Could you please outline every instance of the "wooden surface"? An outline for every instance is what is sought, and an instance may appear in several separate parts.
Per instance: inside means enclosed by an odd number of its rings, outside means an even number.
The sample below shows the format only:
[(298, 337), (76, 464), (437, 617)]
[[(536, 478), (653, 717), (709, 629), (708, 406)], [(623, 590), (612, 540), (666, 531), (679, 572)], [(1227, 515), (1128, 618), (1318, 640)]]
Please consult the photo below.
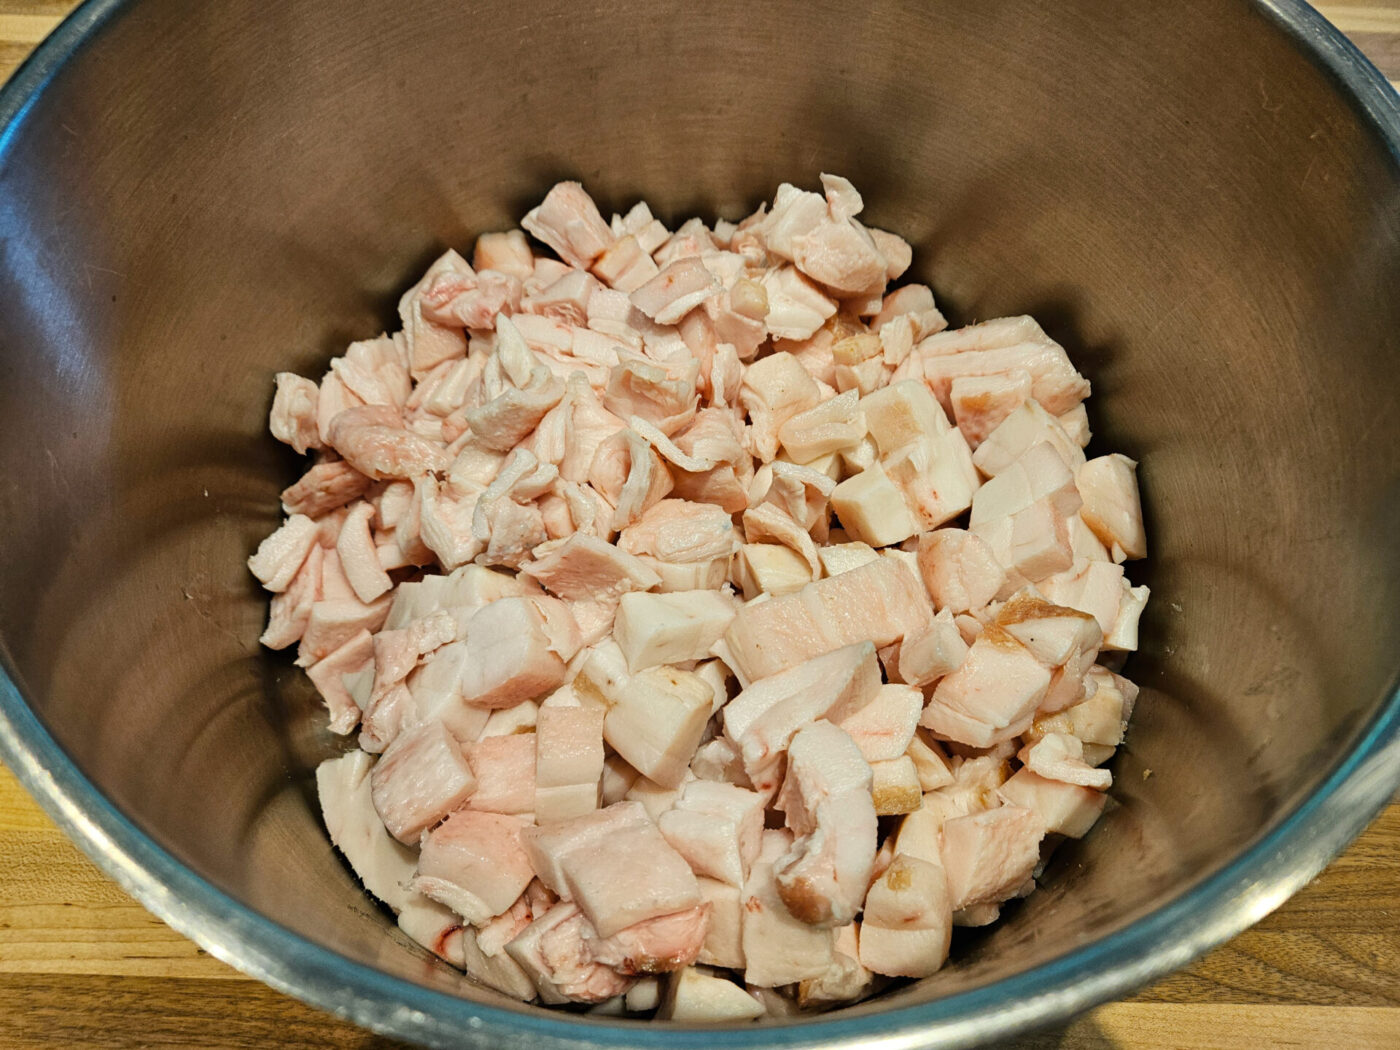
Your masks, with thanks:
[[(340, 1022), (241, 976), (162, 924), (123, 894), (56, 830), (4, 769), (0, 767), (0, 1048), (50, 1047), (387, 1048), (397, 1045)], [(1312, 884), (1267, 919), (1190, 967), (1122, 1002), (1100, 1008), (1065, 1028), (1017, 1041), (1005, 1050), (1264, 1050), (1271, 1047), (1383, 1050), (1400, 1046), (1400, 804), (1393, 804), (1361, 839)], [(1322, 12), (1354, 40), (1393, 82), (1400, 81), (1400, 0), (1384, 0), (1367, 5), (1321, 7)], [(74, 4), (65, 0), (0, 0), (0, 79), (8, 75)]]

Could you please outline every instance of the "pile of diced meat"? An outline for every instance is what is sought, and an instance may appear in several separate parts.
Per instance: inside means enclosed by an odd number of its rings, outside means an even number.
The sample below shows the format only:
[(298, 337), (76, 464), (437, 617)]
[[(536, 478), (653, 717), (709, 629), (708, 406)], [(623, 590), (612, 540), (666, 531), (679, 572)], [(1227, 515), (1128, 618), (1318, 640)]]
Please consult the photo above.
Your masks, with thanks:
[(824, 195), (782, 185), (773, 203), (738, 223), (662, 225), (643, 204), (606, 222), (580, 184), (560, 183), (511, 231), (480, 236), (470, 261), (450, 250), (400, 300), (401, 331), (351, 345), (319, 382), (279, 373), (270, 429), (313, 463), (281, 497), (287, 519), (249, 561), (273, 597), (265, 645), (292, 647), (329, 708), (330, 728), (360, 744), (316, 771), (329, 836), (364, 883), (417, 942), (505, 996), (686, 1020), (733, 1020), (846, 1003), (944, 964), (953, 927), (990, 924), (1007, 901), (1027, 895), (1052, 847), (1095, 823), (1137, 688), (1112, 670), (1133, 648), (1148, 589), (1129, 585), (1121, 563), (1146, 554), (1134, 461), (1113, 453), (1086, 460), (1088, 383), (1033, 319), (1015, 316), (950, 331), (925, 285), (890, 286), (911, 264), (909, 244), (857, 221), (863, 200), (846, 179), (822, 175)]

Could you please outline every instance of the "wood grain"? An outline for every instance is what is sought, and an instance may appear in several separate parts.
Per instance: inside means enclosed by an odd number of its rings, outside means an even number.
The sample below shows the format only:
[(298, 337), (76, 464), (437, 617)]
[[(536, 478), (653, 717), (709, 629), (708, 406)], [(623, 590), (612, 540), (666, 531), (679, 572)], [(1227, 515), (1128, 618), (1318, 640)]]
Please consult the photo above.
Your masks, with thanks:
[[(395, 1046), (295, 1002), (233, 971), (163, 925), (109, 882), (46, 818), (6, 771), (0, 767), (0, 1047), (52, 1046), (57, 1035), (80, 1046), (186, 1046), (198, 1034), (200, 1046), (247, 1047)], [(1198, 1047), (1253, 1050), (1268, 1046), (1390, 1048), (1400, 1043), (1400, 811), (1394, 803), (1340, 859), (1277, 912), (1187, 969), (1061, 1029), (1012, 1042), (1005, 1050), (1118, 1048), (1140, 1050)]]
[[(0, 1048), (78, 1047), (358, 1048), (381, 1050), (398, 1046), (288, 998), (232, 970), (164, 925), (127, 897), (59, 833), (4, 769), (0, 767)], [(1121, 1002), (1099, 1008), (1068, 1026), (1011, 1042), (1004, 1050), (1261, 1050), (1273, 1047), (1379, 1050), (1400, 1047), (1400, 805), (1391, 805), (1365, 834), (1318, 879), (1271, 916), (1193, 965)], [(1361, 5), (1324, 5), (1320, 8), (1393, 82), (1400, 79), (1400, 0)], [(71, 0), (0, 0), (0, 77), (6, 77), (74, 5)]]

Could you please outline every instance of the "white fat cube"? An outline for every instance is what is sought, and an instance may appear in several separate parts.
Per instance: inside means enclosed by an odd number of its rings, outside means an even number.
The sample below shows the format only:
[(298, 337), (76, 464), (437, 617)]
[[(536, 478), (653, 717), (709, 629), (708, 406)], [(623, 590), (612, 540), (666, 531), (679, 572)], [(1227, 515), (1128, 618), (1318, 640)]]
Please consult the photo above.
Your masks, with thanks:
[(643, 775), (664, 786), (675, 787), (683, 781), (690, 760), (699, 744), (709, 717), (714, 693), (710, 685), (693, 673), (666, 666), (645, 669), (629, 678), (614, 694), (604, 722), (604, 733), (607, 743)]
[(827, 545), (819, 548), (818, 553), (825, 577), (830, 577), (859, 567), (877, 559), (879, 555), (870, 545), (862, 542), (848, 542)]
[(1105, 638), (1103, 648), (1107, 650), (1126, 651), (1135, 651), (1138, 646), (1138, 624), (1151, 592), (1147, 586), (1131, 587), (1126, 579), (1122, 582), (1123, 594), (1120, 604), (1118, 617), (1111, 632)]
[(882, 547), (901, 542), (918, 532), (918, 527), (901, 490), (877, 462), (837, 485), (831, 496), (831, 504), (846, 532), (855, 538), (874, 547)]
[(1146, 540), (1134, 461), (1120, 454), (1112, 454), (1087, 461), (1076, 473), (1076, 483), (1083, 500), (1081, 516), (1104, 544), (1129, 560), (1146, 557)]
[(868, 436), (854, 447), (841, 450), (838, 454), (841, 464), (841, 476), (848, 478), (857, 474), (879, 461), (878, 449), (874, 439)]
[(954, 779), (948, 758), (937, 744), (923, 734), (916, 732), (905, 752), (914, 763), (921, 787), (924, 792), (930, 792), (952, 784)]
[(772, 988), (822, 976), (834, 959), (835, 931), (811, 926), (793, 917), (778, 891), (774, 870), (775, 863), (788, 852), (794, 838), (790, 832), (778, 830), (764, 831), (762, 848), (743, 889), (742, 912), (742, 947), (745, 960), (745, 981), (755, 987)]
[(382, 755), (371, 773), (371, 789), (375, 807), (389, 832), (402, 842), (416, 845), (422, 832), (464, 803), (476, 787), (476, 779), (457, 741), (441, 723), (427, 723), (400, 733)]
[(1078, 838), (1086, 834), (1102, 813), (1107, 797), (1103, 792), (1087, 787), (1042, 777), (1030, 769), (1022, 768), (998, 788), (998, 793), (1007, 803), (1031, 810), (1039, 817), (1047, 832)]
[(877, 816), (886, 816), (910, 813), (921, 807), (923, 794), (917, 773), (912, 760), (905, 754), (893, 759), (871, 762), (872, 782), (872, 796)]
[(1105, 636), (1110, 635), (1117, 623), (1124, 593), (1123, 581), (1124, 573), (1122, 566), (1109, 561), (1077, 561), (1070, 569), (1037, 583), (1038, 590), (1049, 600), (1057, 604), (1082, 611), (1094, 616)]
[(976, 448), (1013, 410), (1030, 397), (1033, 382), (1029, 373), (1023, 369), (1013, 369), (1008, 372), (982, 376), (957, 376), (953, 378), (949, 392), (953, 415), (957, 425), (967, 438), (971, 447)]
[(871, 971), (887, 975), (920, 978), (934, 974), (946, 961), (951, 941), (952, 911), (947, 877), (942, 867), (922, 859), (899, 854), (869, 890), (859, 936), (860, 962)]
[(982, 485), (974, 495), (969, 522), (971, 528), (1002, 518), (1008, 518), (1042, 500), (1048, 500), (1059, 514), (1066, 517), (1079, 511), (1082, 501), (1075, 483), (1075, 476), (1057, 452), (1048, 444), (1042, 442), (1033, 446), (996, 476)]
[[(459, 741), (465, 742), (477, 739), (490, 721), (491, 711), (466, 703), (461, 690), (461, 682), (465, 660), (469, 654), (465, 640), (446, 644), (424, 658), (422, 664), (410, 673), (405, 684), (413, 698), (415, 710), (422, 721), (442, 721)], [(361, 680), (350, 691), (362, 708), (367, 707), (373, 676), (372, 670), (366, 680)], [(347, 689), (352, 684), (347, 680)]]
[(599, 800), (599, 787), (604, 765), (603, 727), (605, 711), (595, 706), (547, 707), (539, 711), (536, 726), (536, 819), (541, 824), (571, 818), (596, 808)]
[(938, 437), (951, 429), (945, 413), (935, 397), (923, 383), (915, 380), (904, 380), (868, 394), (860, 402), (866, 418), (867, 429), (876, 442), (881, 456), (889, 456), (905, 446), (923, 438)]
[(914, 737), (924, 701), (921, 691), (911, 686), (900, 684), (886, 684), (881, 686), (874, 699), (864, 707), (843, 719), (839, 725), (854, 741), (865, 759), (870, 763), (897, 758), (905, 754)]
[(709, 923), (698, 961), (704, 964), (727, 967), (742, 970), (745, 965), (742, 943), (742, 891), (740, 887), (701, 875), (698, 880), (702, 901), (710, 906)]
[(805, 1007), (844, 1003), (863, 998), (870, 990), (873, 983), (873, 974), (859, 962), (858, 933), (859, 923), (851, 923), (838, 929), (833, 963), (821, 977), (804, 980), (798, 984), (798, 1005)]
[(1051, 415), (1036, 400), (1027, 400), (1009, 414), (979, 446), (973, 456), (973, 463), (989, 477), (997, 475), (1038, 442), (1046, 442), (1057, 452), (1071, 470), (1076, 470), (1084, 464), (1085, 458), (1081, 447), (1064, 430), (1056, 417)]
[(639, 775), (624, 794), (625, 800), (640, 803), (652, 821), (659, 821), (662, 815), (674, 807), (675, 803), (679, 800), (682, 790), (681, 786), (671, 787), (664, 786)]
[(697, 874), (725, 881), (737, 886), (742, 885), (759, 848), (764, 824), (764, 798), (756, 792), (727, 783), (696, 779), (687, 783), (676, 803), (657, 818), (657, 825), (666, 839), (687, 861)]
[(508, 736), (532, 731), (536, 724), (540, 705), (527, 700), (511, 708), (499, 709), (490, 712), (485, 724), (477, 736), (478, 740), (496, 736)]
[(751, 600), (762, 594), (778, 596), (795, 592), (813, 580), (811, 565), (800, 555), (788, 546), (770, 543), (746, 543), (741, 545), (735, 563), (734, 576), (746, 599)]
[(920, 531), (934, 529), (969, 509), (980, 482), (967, 442), (959, 430), (950, 430), (939, 436), (919, 439), (906, 445), (882, 461), (890, 480), (901, 490)]
[(688, 1022), (715, 1022), (753, 1020), (764, 1015), (764, 1007), (746, 992), (743, 987), (725, 978), (708, 975), (693, 967), (686, 967), (671, 974), (667, 980), (666, 991), (657, 1014), (660, 1019)]
[(633, 987), (626, 992), (624, 1002), (626, 1011), (635, 1013), (646, 1012), (656, 1009), (660, 1005), (662, 988), (661, 979), (657, 977), (641, 978)]
[(1088, 445), (1092, 435), (1085, 406), (1082, 402), (1073, 408), (1057, 417), (1058, 422), (1072, 441), (1082, 449)]
[(660, 664), (671, 664), (703, 659), (734, 618), (735, 610), (734, 601), (713, 589), (664, 593), (632, 592), (622, 595), (615, 622), (614, 635), (633, 673)]
[(456, 912), (471, 923), (479, 925), (506, 911), (526, 888), (535, 874), (521, 843), (521, 832), (527, 825), (525, 818), (461, 809), (423, 836), (414, 888)]
[(316, 783), (323, 820), (332, 842), (342, 853), (367, 890), (398, 913), (413, 896), (406, 888), (415, 871), (416, 856), (413, 850), (394, 839), (385, 828), (373, 802), (370, 774), (374, 758), (359, 750), (320, 763), (316, 771)]
[(779, 438), (786, 453), (795, 463), (808, 464), (819, 458), (857, 445), (866, 434), (866, 425), (857, 390), (850, 390), (829, 399), (812, 408), (791, 417), (779, 427)]
[(639, 773), (618, 754), (609, 754), (605, 757), (600, 782), (600, 805), (609, 806), (624, 799), (640, 777)]
[(968, 648), (950, 611), (944, 608), (925, 629), (909, 635), (901, 642), (898, 657), (898, 673), (905, 683), (917, 686), (927, 685), (957, 669), (967, 657)]

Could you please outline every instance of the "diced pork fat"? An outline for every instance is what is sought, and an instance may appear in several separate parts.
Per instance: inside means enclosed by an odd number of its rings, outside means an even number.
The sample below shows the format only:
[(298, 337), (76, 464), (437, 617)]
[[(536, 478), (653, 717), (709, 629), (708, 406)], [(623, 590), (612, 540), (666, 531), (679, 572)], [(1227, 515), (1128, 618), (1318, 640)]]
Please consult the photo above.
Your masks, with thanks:
[(1002, 628), (992, 626), (985, 629), (970, 648), (967, 657), (959, 668), (939, 681), (920, 722), (940, 736), (974, 746), (983, 747), (1024, 732), (1050, 685), (1051, 673), (1032, 653)]
[(709, 684), (693, 673), (664, 665), (647, 668), (629, 675), (625, 658), (614, 644), (606, 651), (596, 647), (579, 673), (609, 704), (604, 724), (604, 736), (610, 746), (646, 777), (666, 787), (679, 787), (709, 719), (714, 692)]
[(1015, 895), (1030, 877), (1039, 859), (1039, 844), (1046, 831), (1035, 811), (1016, 805), (1005, 806), (951, 819), (944, 823), (942, 835), (942, 858), (947, 877), (951, 908), (956, 911), (978, 904), (997, 904)]
[(371, 778), (374, 758), (362, 751), (352, 751), (340, 757), (324, 761), (317, 767), (316, 780), (322, 816), (332, 842), (342, 853), (367, 890), (397, 912), (407, 904), (413, 895), (406, 887), (414, 874), (416, 857), (413, 851), (393, 838), (386, 830), (373, 801)]
[(751, 986), (773, 988), (822, 976), (834, 960), (836, 934), (833, 929), (810, 925), (794, 917), (780, 894), (774, 868), (793, 846), (793, 834), (788, 830), (770, 830), (763, 832), (760, 850), (743, 888), (741, 945), (745, 963), (745, 982)]
[(585, 939), (591, 957), (625, 975), (663, 974), (679, 970), (695, 962), (703, 946), (709, 922), (709, 907), (702, 903), (691, 908), (635, 923), (607, 937), (593, 936)]
[(786, 777), (776, 802), (796, 836), (792, 845), (775, 863), (774, 875), (778, 893), (792, 915), (812, 925), (835, 927), (851, 922), (859, 910), (870, 880), (877, 844), (876, 810), (872, 798), (872, 770), (849, 735), (833, 723), (818, 719), (796, 732), (789, 745)]
[(919, 978), (931, 975), (944, 965), (951, 944), (952, 912), (948, 876), (942, 867), (923, 859), (897, 853), (892, 862), (872, 885), (866, 898), (859, 934), (859, 956), (861, 964), (872, 971), (886, 975)]
[(581, 907), (600, 937), (607, 938), (634, 924), (698, 907), (702, 903), (695, 877), (685, 860), (669, 845), (639, 803), (625, 802), (569, 820), (523, 832), (524, 846), (542, 882)]
[(670, 592), (662, 594), (635, 592), (622, 594), (615, 627), (615, 636), (633, 673), (658, 664), (676, 664), (704, 658), (732, 621), (736, 612), (735, 603), (716, 590)]
[(505, 946), (506, 951), (534, 983), (542, 1001), (557, 1004), (567, 1002), (599, 1003), (622, 994), (632, 986), (633, 979), (593, 959), (585, 938), (592, 932), (587, 920), (576, 904), (562, 901), (537, 918)]
[[(264, 643), (297, 648), (340, 733), (362, 724), (361, 749), (316, 771), (327, 828), (367, 888), (397, 910), (405, 934), (504, 995), (696, 1021), (749, 1019), (856, 1000), (890, 977), (927, 977), (945, 961), (951, 926), (994, 922), (1004, 900), (1030, 892), (1044, 834), (1083, 836), (1099, 815), (1137, 687), (1094, 663), (1100, 652), (1133, 650), (1148, 588), (1130, 586), (1120, 563), (1146, 553), (1134, 462), (1117, 454), (1086, 461), (1088, 383), (1030, 317), (1004, 318), (950, 331), (926, 286), (885, 290), (912, 262), (908, 242), (858, 222), (864, 201), (847, 179), (822, 175), (824, 196), (782, 185), (774, 202), (737, 224), (687, 221), (672, 236), (643, 203), (608, 225), (579, 183), (559, 183), (523, 223), (564, 261), (534, 255), (521, 229), (480, 237), (472, 261), (447, 251), (399, 301), (403, 331), (352, 344), (319, 383), (279, 373), (269, 423), (274, 436), (318, 460), (282, 497), (287, 520), (248, 561), (274, 598)], [(877, 849), (877, 817), (901, 816), (899, 830)], [(693, 965), (741, 969), (748, 990)], [(766, 806), (788, 826), (765, 831)], [(428, 566), (397, 588), (392, 575)]]
[(756, 789), (768, 793), (779, 784), (780, 759), (797, 733), (817, 719), (826, 718), (838, 724), (876, 699), (881, 689), (879, 666), (872, 643), (864, 641), (814, 658), (788, 670), (754, 682), (728, 703), (722, 712), (725, 735), (738, 746), (746, 771)]
[(298, 375), (282, 372), (275, 376), (276, 390), (270, 414), (270, 431), (275, 438), (291, 446), (300, 454), (322, 446), (317, 423), (318, 388), (314, 382)]
[(764, 822), (764, 798), (757, 793), (731, 784), (695, 780), (687, 783), (675, 805), (660, 816), (656, 822), (664, 837), (686, 860), (697, 875), (711, 877), (738, 887), (742, 886), (759, 848)]
[(344, 683), (345, 676), (352, 676), (374, 668), (374, 644), (370, 631), (362, 630), (334, 651), (307, 668), (307, 675), (316, 686), (330, 714), (329, 729), (337, 734), (349, 734), (361, 718), (361, 708)]
[(999, 795), (1009, 804), (1026, 808), (1035, 813), (1048, 833), (1064, 835), (1073, 838), (1081, 838), (1098, 819), (1107, 801), (1107, 796), (1100, 791), (1055, 779), (1048, 779), (1027, 768), (1020, 769), (998, 789)]
[(450, 466), (450, 459), (441, 446), (406, 429), (397, 410), (388, 406), (364, 405), (345, 409), (333, 418), (330, 425), (328, 442), (360, 473), (372, 479), (409, 478), (428, 472), (443, 472)]
[(1014, 369), (1007, 372), (981, 376), (971, 375), (954, 377), (950, 387), (950, 398), (954, 420), (975, 451), (1008, 415), (1030, 398), (1032, 386), (1031, 374), (1023, 369)]
[(509, 814), (532, 814), (536, 800), (535, 779), (537, 765), (536, 750), (536, 735), (532, 732), (490, 737), (465, 746), (467, 760), (477, 781), (477, 787), (467, 800), (467, 807), (479, 811)]
[(447, 819), (424, 835), (412, 888), (448, 907), (471, 924), (479, 926), (507, 910), (523, 892), (535, 874), (520, 842), (521, 831), (527, 826), (523, 818), (464, 809), (450, 814)]
[(605, 712), (598, 707), (544, 707), (538, 712), (536, 724), (536, 742), (535, 815), (538, 823), (543, 824), (568, 819), (597, 809), (604, 758), (603, 729)]
[(330, 460), (312, 466), (300, 480), (283, 491), (280, 496), (283, 509), (288, 515), (302, 514), (312, 518), (318, 518), (357, 499), (368, 491), (373, 481), (342, 460)]
[(566, 605), (557, 599), (506, 597), (481, 607), (467, 624), (468, 653), (463, 668), (463, 695), (469, 703), (488, 708), (506, 707), (543, 695), (564, 682), (567, 661), (573, 658), (581, 642), (578, 627)]
[(521, 572), (537, 580), (552, 593), (569, 600), (614, 600), (629, 591), (648, 591), (660, 583), (660, 577), (641, 560), (614, 545), (583, 533), (575, 533), (566, 539), (536, 549), (533, 560), (522, 565)]
[(324, 548), (314, 543), (288, 585), (281, 593), (274, 594), (271, 600), (268, 626), (260, 637), (261, 644), (273, 649), (285, 648), (300, 640), (308, 623), (312, 607), (321, 595), (322, 562), (325, 556)]
[(315, 521), (303, 514), (293, 514), (274, 532), (263, 540), (256, 551), (248, 560), (249, 568), (267, 590), (277, 593), (284, 591), (289, 587), (318, 537), (319, 529)]
[(764, 1008), (740, 986), (729, 980), (704, 973), (692, 967), (686, 967), (672, 975), (666, 986), (666, 993), (660, 1005), (657, 1015), (659, 1019), (697, 1023), (753, 1020), (764, 1015)]
[(919, 690), (908, 685), (888, 684), (880, 687), (876, 697), (863, 707), (840, 721), (840, 726), (854, 741), (868, 763), (903, 756), (913, 740), (925, 699)]
[(578, 182), (560, 182), (552, 188), (539, 206), (527, 213), (521, 224), (525, 230), (553, 249), (568, 265), (585, 269), (614, 241), (615, 237), (590, 197)]
[(882, 559), (807, 585), (800, 592), (741, 607), (724, 636), (737, 670), (750, 681), (766, 677), (843, 646), (867, 640), (879, 648), (900, 640), (908, 633), (925, 630), (933, 619), (932, 605), (923, 584), (905, 565), (890, 559)]
[(354, 598), (320, 600), (313, 603), (298, 648), (297, 666), (307, 667), (328, 656), (362, 631), (376, 632), (383, 625), (390, 609), (390, 597), (386, 594), (368, 606)]
[(1083, 464), (1076, 475), (1076, 484), (1084, 501), (1080, 514), (1099, 539), (1115, 553), (1115, 560), (1142, 558), (1146, 556), (1146, 541), (1134, 461), (1119, 453), (1100, 457)]
[(1113, 779), (1109, 770), (1093, 768), (1084, 761), (1083, 743), (1076, 737), (1061, 733), (1048, 733), (1035, 743), (1027, 745), (1018, 755), (1026, 768), (1044, 778), (1091, 788), (1108, 789)]
[(371, 778), (374, 805), (391, 834), (406, 844), (416, 844), (422, 833), (465, 802), (476, 786), (476, 780), (456, 741), (441, 723), (428, 723), (400, 734), (383, 754), (374, 768)]

